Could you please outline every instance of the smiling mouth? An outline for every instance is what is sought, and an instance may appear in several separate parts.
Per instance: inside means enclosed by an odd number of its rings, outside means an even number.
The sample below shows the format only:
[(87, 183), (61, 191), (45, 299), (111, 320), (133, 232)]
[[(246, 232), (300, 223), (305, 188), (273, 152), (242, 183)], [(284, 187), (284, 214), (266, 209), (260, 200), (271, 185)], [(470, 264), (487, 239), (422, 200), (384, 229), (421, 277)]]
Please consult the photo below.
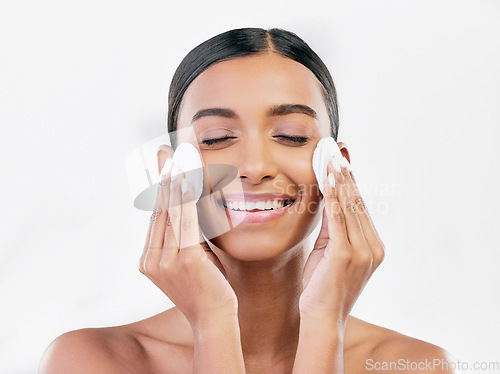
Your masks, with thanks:
[(282, 200), (274, 199), (275, 200), (257, 201), (229, 201), (219, 202), (222, 206), (232, 211), (243, 212), (258, 212), (278, 210), (282, 209), (292, 204), (296, 201), (293, 199), (286, 199)]

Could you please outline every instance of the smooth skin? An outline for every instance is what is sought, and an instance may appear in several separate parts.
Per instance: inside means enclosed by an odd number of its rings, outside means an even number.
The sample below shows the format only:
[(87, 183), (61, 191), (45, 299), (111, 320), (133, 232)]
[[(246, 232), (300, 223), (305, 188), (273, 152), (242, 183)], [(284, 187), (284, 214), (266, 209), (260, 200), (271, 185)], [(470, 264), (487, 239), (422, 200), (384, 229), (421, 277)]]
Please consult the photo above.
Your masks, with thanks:
[[(416, 362), (453, 359), (447, 352), (436, 346), (360, 320), (350, 315), (353, 306), (369, 279), (384, 257), (384, 247), (360, 195), (353, 173), (344, 167), (339, 174), (330, 162), (327, 170), (335, 176), (335, 188), (324, 182), (325, 196), (320, 195), (311, 165), (312, 154), (318, 141), (329, 134), (329, 121), (319, 84), (314, 74), (301, 64), (272, 52), (255, 56), (233, 59), (213, 65), (194, 80), (184, 96), (179, 118), (179, 129), (193, 127), (195, 137), (178, 140), (197, 142), (205, 164), (225, 163), (237, 167), (241, 184), (246, 192), (258, 194), (285, 191), (296, 200), (285, 215), (268, 222), (243, 224), (207, 242), (203, 241), (198, 223), (199, 214), (204, 208), (193, 203), (194, 187), (187, 183), (182, 193), (183, 173), (172, 179), (169, 169), (162, 179), (139, 268), (177, 306), (150, 318), (123, 326), (77, 330), (61, 335), (47, 349), (40, 364), (39, 374), (106, 373), (249, 373), (303, 374), (310, 373), (396, 373), (401, 371), (367, 369), (367, 363), (396, 362), (401, 359)], [(269, 109), (282, 104), (303, 104), (315, 109), (316, 118), (300, 113), (269, 115)], [(208, 108), (227, 108), (235, 113), (234, 118), (215, 116), (202, 117), (192, 124), (191, 119), (196, 112)], [(323, 215), (323, 222), (319, 236), (310, 255), (307, 238)], [(168, 146), (161, 146), (158, 153), (159, 172), (174, 151)], [(413, 373), (453, 373), (453, 371), (423, 367)], [(345, 158), (351, 160), (346, 144), (338, 143)], [(207, 140), (224, 139), (213, 144), (207, 144)]]

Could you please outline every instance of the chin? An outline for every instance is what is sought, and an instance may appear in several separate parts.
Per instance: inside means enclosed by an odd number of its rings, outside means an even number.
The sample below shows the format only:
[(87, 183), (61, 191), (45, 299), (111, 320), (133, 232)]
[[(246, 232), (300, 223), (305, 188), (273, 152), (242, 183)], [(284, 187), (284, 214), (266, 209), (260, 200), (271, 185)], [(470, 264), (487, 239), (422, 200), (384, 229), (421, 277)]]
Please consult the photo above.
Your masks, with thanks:
[(242, 261), (263, 261), (270, 260), (279, 256), (300, 244), (305, 244), (305, 238), (287, 238), (280, 235), (277, 241), (277, 235), (266, 235), (263, 233), (257, 236), (253, 233), (243, 232), (239, 232), (236, 227), (235, 229), (209, 241), (213, 244), (221, 251), (235, 259)]
[(212, 249), (218, 257), (228, 255), (234, 259), (242, 261), (257, 261), (259, 262), (272, 260), (280, 257), (285, 260), (296, 256), (305, 248), (307, 251), (309, 244), (308, 238), (321, 219), (321, 215), (318, 214), (309, 220), (303, 220), (285, 230), (267, 230), (255, 231), (239, 226), (221, 235), (210, 240), (210, 243), (217, 247)]

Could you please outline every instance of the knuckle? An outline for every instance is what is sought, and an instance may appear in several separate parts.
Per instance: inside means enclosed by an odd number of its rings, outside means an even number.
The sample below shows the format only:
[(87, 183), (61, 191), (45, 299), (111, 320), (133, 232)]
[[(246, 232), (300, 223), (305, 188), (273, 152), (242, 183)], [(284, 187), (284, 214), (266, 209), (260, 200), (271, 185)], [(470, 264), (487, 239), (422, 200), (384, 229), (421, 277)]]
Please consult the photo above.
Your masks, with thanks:
[(359, 195), (356, 195), (354, 203), (357, 209), (361, 212), (365, 212), (367, 209), (366, 205), (362, 197), (358, 194)]
[(385, 245), (381, 240), (379, 243), (379, 250), (382, 252), (380, 253), (385, 253)]
[(195, 262), (195, 258), (188, 253), (189, 252), (190, 252), (188, 248), (183, 248), (185, 249), (181, 250), (181, 253), (185, 254), (179, 258), (181, 258), (180, 265), (183, 270), (193, 269), (192, 268)]
[(166, 214), (166, 211), (162, 209), (158, 208), (154, 210), (151, 216), (151, 217), (150, 221), (153, 222), (157, 221), (158, 219)]
[(161, 178), (160, 182), (159, 183), (159, 188), (161, 189), (165, 189), (170, 187), (170, 178), (166, 177), (168, 178)]
[(334, 208), (332, 215), (333, 215), (333, 219), (341, 223), (345, 223), (345, 217), (341, 209)]
[(346, 264), (347, 265), (351, 264), (353, 257), (352, 251), (348, 248), (347, 247), (343, 247), (337, 251), (337, 256), (338, 260)]
[(139, 262), (138, 267), (139, 271), (143, 274), (145, 275), (146, 273), (146, 271), (143, 260), (141, 259)]
[(351, 215), (356, 215), (356, 210), (353, 202), (351, 201), (347, 201), (345, 207), (346, 212)]
[(181, 227), (183, 230), (187, 230), (191, 228), (194, 224), (194, 219), (190, 217), (187, 217), (183, 219), (181, 223)]
[(169, 213), (167, 217), (166, 224), (166, 225), (171, 227), (173, 224), (177, 219), (177, 213), (173, 211), (169, 212)]
[(374, 258), (377, 264), (377, 265), (383, 262), (383, 261), (385, 257), (385, 247), (383, 243), (381, 242), (374, 250)]
[(151, 216), (150, 221), (151, 222), (155, 222), (157, 220), (158, 216), (158, 211), (156, 210), (154, 211), (153, 212)]
[(358, 256), (357, 261), (360, 266), (361, 267), (365, 268), (367, 267), (371, 267), (373, 260), (373, 256), (369, 250), (370, 249), (368, 249), (358, 254)]
[(178, 209), (174, 209), (170, 210), (169, 214), (168, 214), (171, 220), (173, 221), (177, 221), (179, 219), (180, 215)]
[(138, 264), (138, 268), (141, 273), (145, 275), (147, 275), (147, 270), (146, 266), (147, 260), (147, 254), (142, 254), (140, 258)]
[(172, 268), (172, 261), (167, 261), (169, 260), (162, 259), (159, 264), (159, 268), (162, 273), (170, 273), (170, 272)]
[(141, 273), (147, 276), (149, 276), (151, 273), (150, 264), (147, 263), (147, 261), (141, 261), (141, 263), (139, 265), (139, 269)]
[(342, 173), (342, 172), (337, 175), (336, 176), (336, 182), (341, 183), (339, 184), (344, 184), (345, 180), (345, 178), (343, 174)]
[(336, 195), (335, 190), (328, 188), (330, 189), (327, 189), (323, 192), (326, 194), (326, 198), (330, 200), (336, 198)]

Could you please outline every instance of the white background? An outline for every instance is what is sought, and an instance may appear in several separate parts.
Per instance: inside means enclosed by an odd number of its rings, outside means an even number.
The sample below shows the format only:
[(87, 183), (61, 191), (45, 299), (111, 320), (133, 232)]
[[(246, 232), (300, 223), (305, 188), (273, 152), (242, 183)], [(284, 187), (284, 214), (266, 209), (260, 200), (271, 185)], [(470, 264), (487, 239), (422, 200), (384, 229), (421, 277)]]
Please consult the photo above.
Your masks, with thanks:
[(126, 324), (152, 315), (172, 306), (160, 291), (136, 269), (149, 221), (149, 213), (136, 210), (131, 203), (125, 166), (126, 156), (143, 143), (164, 133), (168, 86), (175, 68), (187, 52), (206, 39), (226, 30), (242, 27), (279, 27), (296, 32), (320, 55), (330, 69), (338, 90), (341, 117), (340, 138), (351, 149), (352, 165), (388, 252), (386, 259), (366, 288), (352, 312), (359, 318), (444, 347), (463, 361), (500, 361), (498, 342), (500, 331), (498, 215), (500, 179), (498, 142), (500, 138), (500, 2), (492, 0), (360, 1), (283, 1), (219, 2), (101, 1), (27, 1), (3, 2), (0, 8), (0, 164), (2, 169), (0, 220), (0, 373), (5, 374), (33, 374), (45, 347), (57, 336), (72, 329)]

